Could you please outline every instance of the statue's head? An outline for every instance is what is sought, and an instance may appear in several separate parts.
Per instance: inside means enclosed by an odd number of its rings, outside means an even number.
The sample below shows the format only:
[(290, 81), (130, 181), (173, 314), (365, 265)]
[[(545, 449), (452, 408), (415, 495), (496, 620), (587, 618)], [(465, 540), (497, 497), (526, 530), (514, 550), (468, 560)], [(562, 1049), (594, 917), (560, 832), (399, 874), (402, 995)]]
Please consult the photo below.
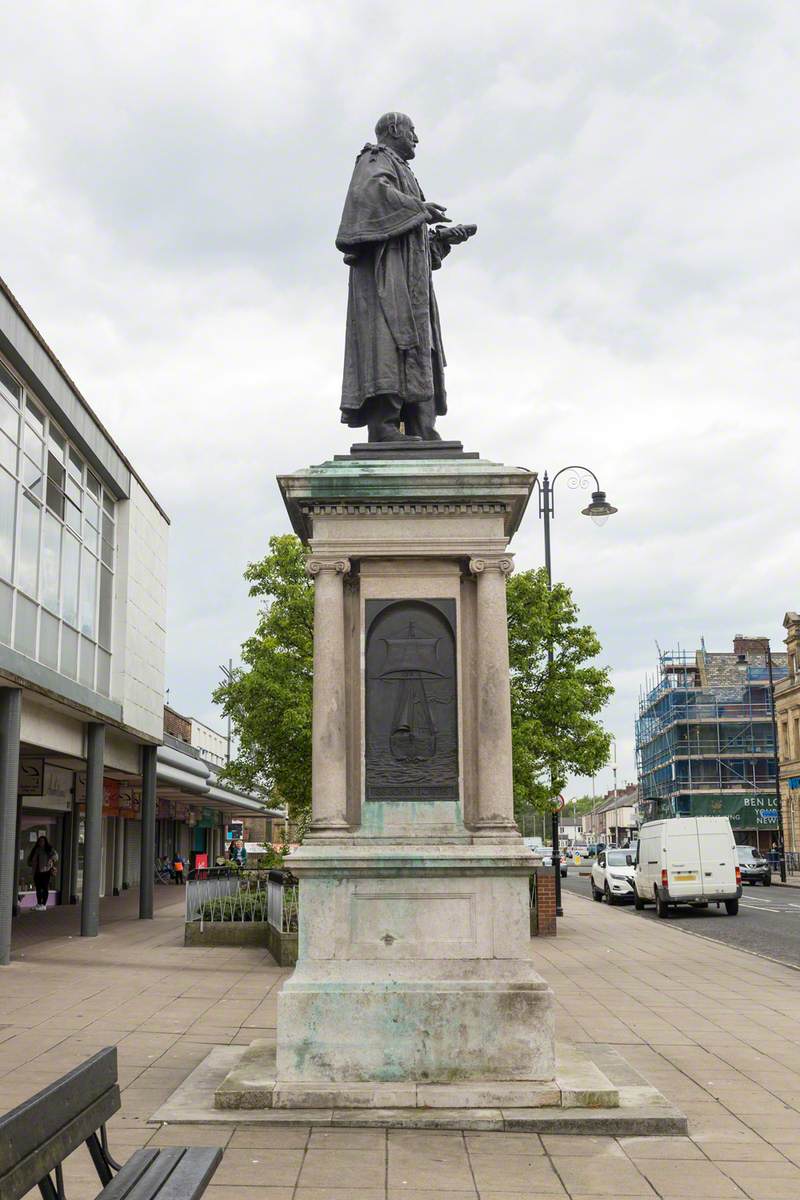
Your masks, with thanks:
[(379, 144), (387, 145), (407, 161), (415, 157), (415, 148), (419, 140), (416, 134), (412, 119), (404, 113), (398, 112), (388, 112), (379, 118), (375, 128), (376, 138)]

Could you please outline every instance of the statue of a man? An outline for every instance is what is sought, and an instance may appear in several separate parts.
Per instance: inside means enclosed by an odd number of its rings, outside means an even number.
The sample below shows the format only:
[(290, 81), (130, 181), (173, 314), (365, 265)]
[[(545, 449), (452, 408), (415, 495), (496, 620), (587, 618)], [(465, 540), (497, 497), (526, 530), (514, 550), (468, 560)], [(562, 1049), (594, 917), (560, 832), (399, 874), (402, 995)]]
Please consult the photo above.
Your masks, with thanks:
[(357, 157), (336, 242), (350, 268), (345, 355), (341, 406), (343, 422), (352, 427), (368, 426), (370, 442), (399, 441), (409, 438), (439, 439), (434, 427), (437, 414), (446, 413), (445, 364), (438, 310), (430, 276), (455, 245), (475, 233), (476, 226), (446, 225), (445, 207), (426, 200), (408, 163), (414, 156), (418, 138), (411, 118), (393, 111), (381, 117), (376, 126), (376, 144), (368, 143)]

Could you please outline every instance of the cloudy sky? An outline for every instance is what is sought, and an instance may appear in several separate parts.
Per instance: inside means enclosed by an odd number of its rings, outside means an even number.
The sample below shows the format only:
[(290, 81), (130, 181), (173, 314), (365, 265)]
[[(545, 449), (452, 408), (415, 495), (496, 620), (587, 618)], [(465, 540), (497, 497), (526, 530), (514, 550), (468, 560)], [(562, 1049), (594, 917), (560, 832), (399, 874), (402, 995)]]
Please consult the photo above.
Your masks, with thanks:
[[(553, 473), (569, 462), (589, 465), (620, 511), (602, 530), (578, 514), (585, 495), (558, 484), (553, 540), (555, 576), (571, 584), (584, 618), (598, 629), (617, 690), (606, 719), (618, 741), (620, 782), (634, 776), (633, 727), (639, 686), (656, 661), (656, 645), (728, 649), (734, 633), (782, 636), (782, 614), (800, 605), (797, 505), (800, 168), (800, 10), (795, 0), (500, 0), (488, 4), (216, 0), (203, 4), (162, 0), (28, 0), (0, 11), (3, 68), (0, 80), (0, 271), (172, 518), (168, 682), (175, 706), (220, 726), (209, 697), (219, 669), (251, 630), (254, 612), (240, 575), (273, 533), (288, 530), (274, 475), (346, 451), (353, 436), (337, 422), (347, 276), (333, 242), (354, 157), (384, 109), (410, 111), (421, 137), (415, 167), (428, 198), (447, 205), (454, 219), (478, 222), (479, 237), (455, 250), (436, 279), (449, 364), (450, 413), (439, 429), (489, 458)], [(513, 545), (522, 568), (542, 562), (542, 525), (532, 510)]]

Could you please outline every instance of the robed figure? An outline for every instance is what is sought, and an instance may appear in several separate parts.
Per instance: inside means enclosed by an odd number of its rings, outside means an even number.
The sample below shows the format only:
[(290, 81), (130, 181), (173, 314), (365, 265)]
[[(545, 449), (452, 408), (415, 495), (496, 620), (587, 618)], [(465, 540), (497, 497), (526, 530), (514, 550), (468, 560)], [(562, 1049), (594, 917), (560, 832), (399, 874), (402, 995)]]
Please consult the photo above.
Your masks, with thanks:
[(336, 242), (349, 266), (349, 291), (341, 409), (343, 422), (353, 427), (369, 426), (369, 441), (395, 441), (407, 438), (438, 439), (434, 419), (447, 411), (444, 377), (445, 359), (438, 311), (431, 276), (449, 253), (452, 244), (466, 240), (475, 230), (474, 226), (446, 226), (445, 208), (427, 201), (409, 164), (418, 140), (412, 121), (403, 114), (391, 113), (381, 118), (376, 127), (376, 144), (366, 144), (356, 161)]

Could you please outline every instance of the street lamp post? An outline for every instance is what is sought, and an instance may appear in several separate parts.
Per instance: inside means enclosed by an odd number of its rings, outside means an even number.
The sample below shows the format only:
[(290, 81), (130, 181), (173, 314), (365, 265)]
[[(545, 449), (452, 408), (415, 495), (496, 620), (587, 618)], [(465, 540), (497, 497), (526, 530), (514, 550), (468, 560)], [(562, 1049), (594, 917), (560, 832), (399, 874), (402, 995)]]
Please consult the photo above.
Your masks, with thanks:
[[(552, 574), (550, 520), (555, 517), (553, 492), (554, 486), (559, 477), (567, 472), (574, 472), (572, 487), (587, 487), (587, 475), (594, 481), (595, 489), (591, 495), (591, 503), (581, 510), (582, 514), (591, 517), (595, 524), (602, 525), (618, 510), (607, 502), (606, 493), (601, 490), (597, 477), (593, 471), (580, 465), (570, 465), (561, 469), (550, 479), (546, 470), (541, 481), (537, 479), (539, 499), (539, 515), (544, 521), (545, 566), (547, 577), (548, 590), (552, 591)], [(559, 812), (555, 808), (552, 813), (551, 831), (553, 851), (553, 863), (555, 872), (556, 910), (557, 917), (563, 915), (561, 887), (559, 832)], [(552, 644), (548, 644), (548, 665), (552, 668), (554, 657)]]

